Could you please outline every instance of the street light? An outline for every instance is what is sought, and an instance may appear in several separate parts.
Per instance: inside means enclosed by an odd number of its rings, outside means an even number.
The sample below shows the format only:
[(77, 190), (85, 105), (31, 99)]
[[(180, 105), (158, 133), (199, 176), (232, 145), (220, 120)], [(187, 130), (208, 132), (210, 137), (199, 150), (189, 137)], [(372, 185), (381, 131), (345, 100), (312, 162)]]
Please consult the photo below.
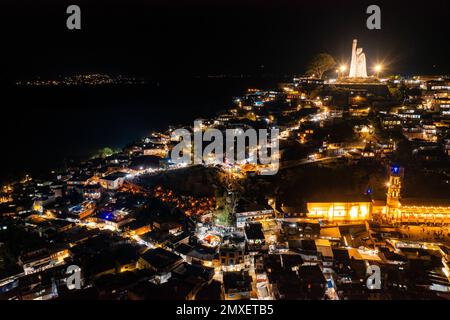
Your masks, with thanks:
[(379, 75), (383, 68), (384, 67), (380, 64), (376, 64), (374, 68), (374, 69), (376, 73), (376, 77), (379, 78)]
[(340, 65), (338, 69), (336, 71), (338, 75), (338, 78), (342, 77), (343, 73), (347, 70), (347, 66), (345, 65)]

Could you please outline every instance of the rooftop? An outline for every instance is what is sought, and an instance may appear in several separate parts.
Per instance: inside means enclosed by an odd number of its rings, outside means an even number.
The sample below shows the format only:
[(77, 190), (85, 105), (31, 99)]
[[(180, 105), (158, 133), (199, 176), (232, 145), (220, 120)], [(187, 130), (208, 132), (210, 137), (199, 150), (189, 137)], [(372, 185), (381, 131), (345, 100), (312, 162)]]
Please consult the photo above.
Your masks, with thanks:
[(264, 234), (262, 230), (262, 224), (260, 223), (248, 223), (245, 227), (245, 234), (247, 239), (249, 240), (253, 240), (264, 239)]
[(177, 255), (169, 251), (165, 250), (161, 248), (157, 248), (155, 249), (151, 249), (142, 254), (141, 258), (151, 265), (156, 269), (165, 269), (179, 262), (181, 262), (181, 258)]
[(439, 207), (450, 207), (450, 199), (444, 198), (426, 198), (413, 197), (409, 198), (401, 198), (400, 202), (402, 206), (408, 206)]
[(124, 178), (127, 174), (123, 172), (114, 172), (116, 173), (112, 173), (102, 178), (104, 180), (112, 181), (116, 180), (120, 178)]

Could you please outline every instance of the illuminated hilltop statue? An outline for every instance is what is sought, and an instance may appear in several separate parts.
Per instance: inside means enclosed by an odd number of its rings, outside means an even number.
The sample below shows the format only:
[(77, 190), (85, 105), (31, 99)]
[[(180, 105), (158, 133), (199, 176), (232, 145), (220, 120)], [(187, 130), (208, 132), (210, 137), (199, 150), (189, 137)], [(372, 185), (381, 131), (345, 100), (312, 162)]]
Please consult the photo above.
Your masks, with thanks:
[(352, 50), (352, 54), (350, 70), (349, 77), (352, 78), (367, 78), (366, 61), (365, 55), (362, 48), (357, 48), (357, 41), (355, 38), (353, 41)]

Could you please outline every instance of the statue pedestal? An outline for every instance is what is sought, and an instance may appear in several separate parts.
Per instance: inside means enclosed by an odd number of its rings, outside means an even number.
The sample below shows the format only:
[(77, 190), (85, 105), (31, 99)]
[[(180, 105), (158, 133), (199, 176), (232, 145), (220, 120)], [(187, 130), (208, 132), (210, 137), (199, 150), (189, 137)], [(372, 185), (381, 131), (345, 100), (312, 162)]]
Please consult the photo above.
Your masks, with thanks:
[(349, 77), (341, 78), (336, 80), (336, 84), (381, 84), (380, 80), (376, 77), (373, 76), (369, 77)]

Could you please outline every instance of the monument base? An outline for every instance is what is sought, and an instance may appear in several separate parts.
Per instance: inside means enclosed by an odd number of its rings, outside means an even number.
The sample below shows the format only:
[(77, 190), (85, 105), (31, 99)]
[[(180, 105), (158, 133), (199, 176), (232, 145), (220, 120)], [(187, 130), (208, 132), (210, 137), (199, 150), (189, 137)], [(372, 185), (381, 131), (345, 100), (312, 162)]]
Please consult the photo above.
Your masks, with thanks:
[(369, 77), (347, 77), (336, 79), (336, 84), (379, 84), (381, 83), (379, 79), (376, 77), (373, 76)]
[(347, 90), (363, 90), (370, 93), (378, 96), (382, 96), (387, 97), (390, 95), (388, 87), (385, 83), (381, 83), (380, 81), (376, 81), (366, 78), (362, 81), (335, 82), (334, 84), (329, 84), (330, 88), (337, 88)]

